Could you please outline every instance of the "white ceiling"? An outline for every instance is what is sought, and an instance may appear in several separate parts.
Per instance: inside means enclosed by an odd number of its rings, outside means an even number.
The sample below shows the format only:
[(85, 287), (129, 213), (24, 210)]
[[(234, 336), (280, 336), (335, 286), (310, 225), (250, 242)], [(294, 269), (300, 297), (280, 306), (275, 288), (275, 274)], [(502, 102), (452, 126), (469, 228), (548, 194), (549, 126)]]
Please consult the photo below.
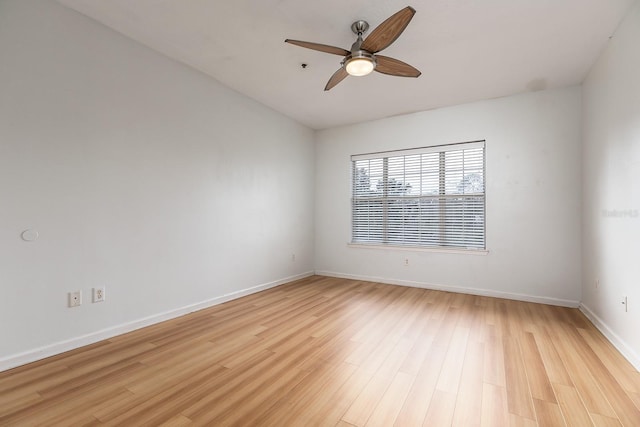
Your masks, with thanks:
[(194, 67), (232, 88), (314, 129), (319, 129), (528, 91), (579, 84), (630, 7), (637, 0), (412, 0), (410, 5), (418, 11), (400, 39), (381, 53), (407, 62), (423, 72), (418, 79), (393, 77), (377, 73), (361, 78), (350, 77), (328, 92), (323, 90), (328, 79), (339, 67), (341, 57), (285, 44), (285, 37), (333, 45), (349, 49), (355, 38), (349, 27), (357, 19), (367, 20), (373, 29), (386, 18), (407, 5), (406, 1), (386, 0), (58, 0), (64, 4), (174, 59)]

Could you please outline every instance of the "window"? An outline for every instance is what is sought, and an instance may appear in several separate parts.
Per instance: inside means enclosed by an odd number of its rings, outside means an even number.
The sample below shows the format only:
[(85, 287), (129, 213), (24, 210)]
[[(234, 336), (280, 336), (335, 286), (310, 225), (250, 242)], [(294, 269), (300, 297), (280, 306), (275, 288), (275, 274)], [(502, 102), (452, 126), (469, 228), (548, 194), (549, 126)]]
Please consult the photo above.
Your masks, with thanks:
[(356, 155), (352, 156), (352, 244), (363, 244), (460, 249), (485, 249), (485, 141), (472, 142), (389, 152)]

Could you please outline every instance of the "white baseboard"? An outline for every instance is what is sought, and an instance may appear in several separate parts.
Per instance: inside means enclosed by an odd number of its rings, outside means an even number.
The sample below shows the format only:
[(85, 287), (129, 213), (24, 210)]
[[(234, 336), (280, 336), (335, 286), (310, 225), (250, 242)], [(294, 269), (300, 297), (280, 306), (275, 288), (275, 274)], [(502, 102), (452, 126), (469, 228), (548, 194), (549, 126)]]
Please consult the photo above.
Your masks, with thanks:
[(227, 294), (201, 302), (140, 319), (67, 340), (55, 343), (21, 353), (0, 358), (0, 372), (110, 338), (213, 306), (316, 274), (325, 276), (367, 281), (469, 294), (501, 298), (569, 307), (578, 307), (585, 315), (621, 353), (636, 369), (640, 370), (640, 356), (635, 352), (596, 315), (586, 306), (576, 301), (534, 296), (524, 294), (508, 293), (491, 290), (432, 284), (430, 283), (340, 273), (328, 271), (304, 272), (303, 273)]
[(580, 304), (579, 309), (612, 344), (636, 369), (640, 371), (640, 356), (631, 348), (600, 318), (588, 307), (584, 304)]
[(175, 318), (245, 296), (313, 275), (314, 271), (311, 271), (255, 286), (227, 294), (204, 301), (164, 312), (119, 325), (100, 330), (89, 334), (58, 342), (17, 354), (0, 358), (0, 372), (19, 366), (75, 349), (158, 323)]
[(316, 274), (326, 276), (349, 279), (369, 281), (388, 284), (452, 292), (467, 294), (500, 298), (559, 306), (575, 308), (579, 306), (580, 302), (578, 301), (528, 295), (527, 294), (511, 293), (485, 289), (470, 288), (413, 281), (384, 278), (349, 274), (326, 271), (316, 271)]

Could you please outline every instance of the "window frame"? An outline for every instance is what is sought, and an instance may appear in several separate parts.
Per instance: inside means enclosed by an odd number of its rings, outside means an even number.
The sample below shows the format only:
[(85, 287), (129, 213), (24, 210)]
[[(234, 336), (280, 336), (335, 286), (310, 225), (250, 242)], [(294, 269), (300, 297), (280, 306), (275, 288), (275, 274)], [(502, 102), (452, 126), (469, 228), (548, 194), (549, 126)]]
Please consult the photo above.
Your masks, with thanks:
[[(384, 151), (354, 155), (350, 156), (350, 180), (351, 184), (350, 199), (351, 214), (349, 246), (359, 248), (390, 249), (417, 251), (458, 253), (471, 254), (487, 254), (487, 222), (486, 218), (487, 200), (486, 175), (486, 140), (471, 141), (397, 150)], [(381, 201), (383, 212), (382, 217), (383, 236), (382, 241), (373, 241), (369, 242), (358, 240), (355, 231), (357, 221), (355, 212), (357, 199), (356, 190), (356, 161), (361, 160), (382, 160), (382, 182), (389, 183), (389, 159), (401, 157), (405, 161), (408, 156), (438, 152), (438, 193), (426, 196), (422, 191), (418, 196), (410, 196), (406, 197), (396, 196), (390, 197), (388, 191), (389, 185), (382, 185), (382, 197), (363, 198), (358, 201), (376, 200)], [(411, 199), (418, 200), (438, 200), (437, 230), (440, 235), (435, 244), (423, 243), (403, 239), (401, 244), (388, 238), (388, 230), (394, 217), (389, 215), (389, 206), (395, 201)], [(464, 166), (465, 150), (471, 150), (481, 148), (482, 192), (466, 193), (447, 193), (446, 186), (446, 179), (448, 171), (445, 162), (446, 152), (462, 152), (463, 164), (463, 172)], [(473, 236), (465, 238), (466, 245), (460, 244), (452, 244), (453, 239), (446, 237), (445, 226), (447, 219), (464, 219), (464, 214), (448, 215), (445, 200), (452, 199), (463, 200), (467, 198), (481, 199), (481, 247), (474, 243)], [(434, 173), (435, 169), (425, 169), (421, 162), (419, 171), (422, 180), (423, 174)], [(464, 227), (453, 229), (454, 235), (466, 233)], [(473, 201), (463, 202), (463, 209), (474, 205)], [(428, 218), (430, 214), (423, 214), (420, 208), (419, 219)], [(403, 218), (402, 223), (402, 230), (407, 229)], [(462, 177), (463, 182), (466, 177), (464, 171)], [(367, 232), (366, 236), (372, 236), (371, 232)], [(405, 187), (408, 182), (401, 182)], [(419, 232), (424, 232), (421, 227)], [(455, 168), (451, 165), (449, 169)]]

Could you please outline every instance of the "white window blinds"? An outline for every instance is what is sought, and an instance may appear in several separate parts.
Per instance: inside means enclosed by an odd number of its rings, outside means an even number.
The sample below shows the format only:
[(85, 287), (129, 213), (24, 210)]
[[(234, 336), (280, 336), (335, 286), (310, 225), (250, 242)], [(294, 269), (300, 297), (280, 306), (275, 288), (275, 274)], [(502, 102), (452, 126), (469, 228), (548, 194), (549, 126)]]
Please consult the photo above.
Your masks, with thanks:
[(352, 156), (352, 243), (381, 245), (475, 249), (485, 249), (485, 141), (472, 142), (389, 152), (356, 155)]

